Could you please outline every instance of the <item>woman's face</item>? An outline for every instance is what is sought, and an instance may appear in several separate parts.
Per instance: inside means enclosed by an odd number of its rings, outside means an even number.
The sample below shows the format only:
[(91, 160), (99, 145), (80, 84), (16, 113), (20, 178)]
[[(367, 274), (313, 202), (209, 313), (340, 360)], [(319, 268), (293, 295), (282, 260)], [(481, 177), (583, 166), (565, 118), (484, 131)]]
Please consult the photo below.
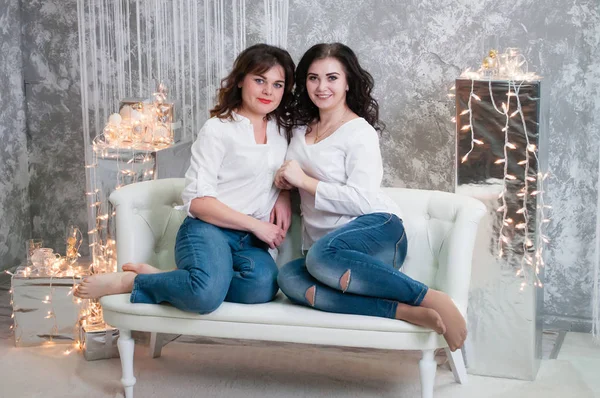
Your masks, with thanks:
[(282, 65), (275, 65), (263, 73), (257, 74), (247, 74), (239, 85), (242, 92), (242, 109), (247, 112), (256, 116), (264, 116), (273, 111), (278, 107), (283, 97), (285, 86), (285, 74)]
[(310, 66), (307, 73), (306, 84), (307, 93), (312, 101), (321, 111), (326, 110), (332, 110), (346, 105), (346, 93), (349, 88), (343, 66), (337, 59), (329, 57), (329, 58), (320, 59), (313, 62)]

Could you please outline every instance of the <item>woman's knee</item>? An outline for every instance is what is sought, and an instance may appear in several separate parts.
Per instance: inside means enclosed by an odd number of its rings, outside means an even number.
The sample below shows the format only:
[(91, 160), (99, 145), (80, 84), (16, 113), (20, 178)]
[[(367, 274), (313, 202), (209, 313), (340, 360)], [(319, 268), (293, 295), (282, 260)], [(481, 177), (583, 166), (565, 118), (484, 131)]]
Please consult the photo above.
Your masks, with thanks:
[(261, 303), (268, 302), (274, 299), (279, 289), (279, 286), (277, 281), (278, 277), (277, 267), (273, 269), (268, 269), (256, 274), (253, 283), (253, 291), (248, 298), (248, 302), (257, 303)]
[(321, 239), (314, 244), (309, 250), (306, 257), (306, 268), (311, 275), (318, 278), (319, 275), (328, 268), (328, 263), (330, 263), (331, 256), (335, 254), (336, 250), (333, 246), (326, 244), (324, 239)]
[(197, 289), (193, 291), (193, 294), (186, 303), (187, 311), (200, 314), (207, 314), (213, 312), (222, 304), (224, 300), (224, 296), (220, 292), (212, 291), (212, 292), (206, 289), (201, 290)]
[(203, 315), (209, 314), (215, 311), (222, 303), (222, 301), (217, 304), (210, 304), (202, 302), (197, 304), (194, 304), (187, 309), (187, 312), (190, 312), (198, 314)]
[(250, 262), (253, 264), (249, 270), (240, 272), (244, 279), (248, 281), (247, 287), (244, 294), (246, 297), (244, 302), (255, 303), (259, 303), (271, 301), (275, 296), (280, 288), (277, 283), (278, 271), (277, 266), (271, 256), (266, 253), (253, 256)]
[(294, 260), (284, 265), (279, 271), (277, 280), (279, 287), (286, 296), (295, 301), (304, 301), (304, 295), (307, 285), (311, 283), (304, 264), (305, 260), (304, 258), (299, 258), (301, 259)]
[(278, 272), (278, 282), (287, 283), (289, 280), (297, 278), (301, 276), (303, 272), (305, 265), (305, 258), (298, 258), (287, 263), (280, 268)]
[(230, 277), (225, 275), (216, 275), (208, 276), (204, 274), (200, 277), (191, 273), (189, 283), (189, 293), (185, 303), (189, 311), (201, 314), (206, 314), (215, 311), (221, 305), (225, 298), (229, 285)]
[(280, 288), (285, 295), (293, 302), (303, 305), (314, 306), (316, 289), (316, 285), (314, 281), (293, 279), (284, 277), (278, 278)]
[(307, 254), (306, 261), (306, 268), (310, 275), (324, 284), (345, 292), (349, 287), (351, 276), (351, 268), (345, 267), (337, 254), (339, 250), (336, 246), (324, 242), (324, 238), (313, 245)]

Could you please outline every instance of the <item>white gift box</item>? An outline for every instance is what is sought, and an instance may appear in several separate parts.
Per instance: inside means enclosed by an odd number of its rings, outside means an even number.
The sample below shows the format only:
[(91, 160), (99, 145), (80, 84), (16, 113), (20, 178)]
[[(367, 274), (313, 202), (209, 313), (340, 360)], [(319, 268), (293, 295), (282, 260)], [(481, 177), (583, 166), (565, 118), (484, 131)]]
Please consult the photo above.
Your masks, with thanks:
[(12, 301), (14, 320), (14, 337), (16, 346), (34, 346), (46, 344), (50, 342), (58, 344), (73, 344), (78, 336), (79, 300), (72, 295), (72, 288), (81, 281), (82, 276), (49, 276), (45, 275), (33, 276), (23, 267), (19, 267), (12, 278)]
[(82, 345), (82, 349), (84, 357), (87, 361), (92, 361), (102, 359), (106, 359), (119, 357), (117, 342), (119, 335), (119, 330), (105, 324), (101, 324), (99, 325), (86, 325), (81, 327), (80, 332), (80, 340)]

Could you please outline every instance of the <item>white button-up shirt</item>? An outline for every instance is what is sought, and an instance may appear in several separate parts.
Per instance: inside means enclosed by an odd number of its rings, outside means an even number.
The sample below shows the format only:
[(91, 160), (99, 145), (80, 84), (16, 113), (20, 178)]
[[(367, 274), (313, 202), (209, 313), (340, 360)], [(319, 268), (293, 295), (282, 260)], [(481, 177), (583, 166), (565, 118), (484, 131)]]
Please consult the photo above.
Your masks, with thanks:
[(190, 212), (190, 204), (193, 199), (209, 196), (214, 197), (234, 210), (263, 221), (267, 221), (280, 191), (274, 186), (274, 175), (284, 161), (288, 143), (284, 133), (280, 133), (276, 121), (270, 120), (267, 124), (267, 144), (256, 144), (253, 127), (249, 119), (234, 113), (234, 121), (213, 117), (205, 123), (191, 149), (191, 163), (185, 175), (186, 186), (182, 194), (183, 204), (180, 208), (186, 211), (189, 216), (194, 217)]
[(295, 129), (286, 157), (289, 160), (297, 160), (307, 175), (319, 180), (315, 196), (306, 191), (300, 189), (302, 217), (303, 221), (303, 249), (306, 250), (321, 237), (353, 220), (358, 216), (378, 212), (387, 212), (396, 214), (401, 218), (400, 210), (394, 201), (382, 192), (381, 183), (383, 176), (383, 168), (378, 133), (364, 118), (357, 118), (346, 123), (324, 140), (312, 145), (306, 145), (306, 127)]

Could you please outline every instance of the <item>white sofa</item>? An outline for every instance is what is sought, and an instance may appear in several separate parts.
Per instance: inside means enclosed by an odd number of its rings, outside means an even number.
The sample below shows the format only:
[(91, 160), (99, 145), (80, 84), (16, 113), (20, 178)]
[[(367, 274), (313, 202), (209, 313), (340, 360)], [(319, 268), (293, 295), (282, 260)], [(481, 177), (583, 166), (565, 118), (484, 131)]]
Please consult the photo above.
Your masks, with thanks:
[[(131, 337), (131, 330), (152, 332), (153, 357), (159, 356), (161, 347), (157, 340), (157, 333), (167, 333), (241, 339), (280, 341), (297, 343), (404, 350), (421, 350), (423, 355), (419, 364), (423, 398), (432, 398), (436, 366), (434, 350), (445, 347), (457, 382), (464, 383), (467, 378), (461, 351), (450, 352), (444, 339), (431, 330), (396, 320), (373, 317), (328, 313), (292, 304), (280, 291), (274, 302), (251, 305), (224, 303), (212, 314), (202, 315), (184, 312), (167, 305), (131, 304), (128, 294), (105, 296), (100, 301), (103, 308), (105, 321), (120, 330), (118, 344), (122, 366), (122, 382), (127, 398), (133, 398), (133, 387), (136, 381), (133, 370), (134, 341)], [(444, 192), (393, 188), (385, 188), (386, 192), (404, 209), (406, 226), (411, 228), (408, 253), (403, 269), (406, 274), (450, 295), (464, 315), (466, 316), (473, 249), (478, 222), (485, 211), (483, 204), (475, 199)], [(109, 199), (116, 208), (116, 223), (118, 264), (145, 262), (165, 270), (174, 268), (174, 243), (177, 230), (186, 215), (173, 207), (181, 203), (180, 195), (184, 185), (184, 179), (164, 179), (129, 185), (114, 192)], [(300, 256), (300, 220), (295, 214), (292, 228), (276, 260), (279, 265)]]

